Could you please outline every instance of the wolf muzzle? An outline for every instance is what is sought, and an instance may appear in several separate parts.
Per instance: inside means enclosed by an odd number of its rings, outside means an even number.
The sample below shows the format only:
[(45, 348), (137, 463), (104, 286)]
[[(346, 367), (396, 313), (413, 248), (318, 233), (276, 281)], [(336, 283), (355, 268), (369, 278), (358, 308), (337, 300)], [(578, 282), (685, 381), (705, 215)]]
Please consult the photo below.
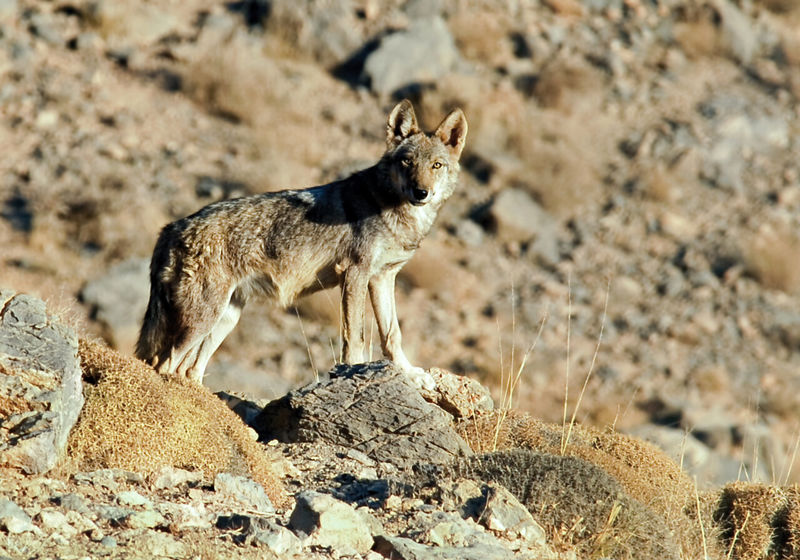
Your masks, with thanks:
[(429, 194), (429, 191), (415, 186), (411, 190), (411, 195), (412, 199), (411, 200), (412, 204), (420, 204), (424, 203), (427, 198)]

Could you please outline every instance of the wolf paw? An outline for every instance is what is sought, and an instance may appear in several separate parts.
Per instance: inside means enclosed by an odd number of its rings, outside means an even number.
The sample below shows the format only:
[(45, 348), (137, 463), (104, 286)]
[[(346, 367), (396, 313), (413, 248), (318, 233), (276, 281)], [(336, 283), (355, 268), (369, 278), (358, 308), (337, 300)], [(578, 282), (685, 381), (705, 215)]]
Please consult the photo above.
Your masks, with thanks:
[(418, 388), (428, 391), (435, 391), (437, 386), (434, 377), (429, 372), (419, 367), (411, 366), (403, 369), (405, 373)]

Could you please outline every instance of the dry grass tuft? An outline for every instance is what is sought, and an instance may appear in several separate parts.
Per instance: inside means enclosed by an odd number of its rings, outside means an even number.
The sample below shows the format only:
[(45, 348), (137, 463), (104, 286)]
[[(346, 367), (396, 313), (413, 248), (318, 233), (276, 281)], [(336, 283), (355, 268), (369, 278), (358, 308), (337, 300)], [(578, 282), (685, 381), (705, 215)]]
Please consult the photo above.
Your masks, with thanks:
[(730, 557), (740, 560), (757, 560), (768, 557), (776, 560), (797, 558), (800, 551), (800, 490), (796, 487), (783, 487), (755, 483), (737, 482), (725, 486), (720, 493), (714, 518), (722, 530), (722, 536), (728, 548)]
[[(617, 432), (606, 432), (575, 424), (565, 454), (582, 458), (599, 466), (617, 479), (633, 497), (658, 511), (665, 511), (665, 504), (659, 505), (668, 495), (671, 502), (677, 497), (683, 503), (693, 496), (694, 486), (692, 482), (668, 456), (652, 444)], [(542, 422), (524, 413), (509, 411), (498, 432), (497, 449), (521, 447), (548, 453), (559, 453), (562, 439), (562, 426)], [(477, 453), (492, 451), (493, 440), (500, 411), (489, 411), (459, 424), (459, 432)]]
[(620, 559), (679, 559), (678, 548), (656, 513), (628, 495), (619, 483), (603, 469), (581, 458), (532, 451), (528, 449), (512, 449), (469, 458), (462, 461), (457, 468), (459, 476), (500, 483), (512, 492), (550, 534), (550, 540), (560, 549), (576, 551), (580, 558), (612, 557)]
[[(600, 468), (619, 482), (626, 493), (664, 519), (680, 544), (685, 558), (693, 558), (703, 550), (703, 532), (698, 521), (695, 504), (695, 485), (673, 460), (652, 444), (620, 433), (575, 425), (564, 455), (580, 458)], [(504, 421), (501, 411), (489, 411), (460, 423), (457, 430), (477, 454), (503, 449), (526, 448), (545, 453), (557, 455), (561, 453), (563, 426), (544, 423), (527, 414), (514, 411), (507, 412)], [(702, 519), (710, 527), (710, 515)]]
[(800, 238), (786, 226), (776, 226), (765, 224), (747, 240), (743, 244), (742, 252), (746, 269), (763, 285), (768, 288), (781, 290), (788, 293), (800, 293)]
[(79, 352), (86, 382), (86, 403), (68, 443), (68, 458), (62, 468), (66, 472), (104, 468), (121, 468), (152, 476), (165, 466), (201, 471), (210, 478), (222, 471), (247, 474), (262, 485), (277, 506), (287, 503), (281, 483), (273, 473), (266, 455), (237, 416), (220, 400), (205, 388), (185, 380), (161, 376), (141, 361), (123, 356), (101, 344), (80, 340)]

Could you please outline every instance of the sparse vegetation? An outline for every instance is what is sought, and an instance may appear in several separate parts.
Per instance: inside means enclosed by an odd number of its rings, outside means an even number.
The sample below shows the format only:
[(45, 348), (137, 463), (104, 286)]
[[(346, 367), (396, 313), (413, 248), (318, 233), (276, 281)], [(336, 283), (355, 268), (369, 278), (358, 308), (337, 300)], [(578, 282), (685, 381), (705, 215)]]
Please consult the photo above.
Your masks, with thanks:
[(64, 473), (105, 468), (120, 468), (152, 476), (165, 466), (202, 471), (207, 478), (226, 471), (249, 475), (262, 484), (275, 503), (283, 504), (287, 499), (281, 483), (273, 472), (268, 458), (239, 418), (219, 399), (205, 388), (184, 380), (164, 378), (139, 360), (123, 356), (101, 344), (83, 339), (80, 344), (80, 355), (86, 383), (86, 401), (78, 422), (70, 437), (67, 456), (61, 468)]

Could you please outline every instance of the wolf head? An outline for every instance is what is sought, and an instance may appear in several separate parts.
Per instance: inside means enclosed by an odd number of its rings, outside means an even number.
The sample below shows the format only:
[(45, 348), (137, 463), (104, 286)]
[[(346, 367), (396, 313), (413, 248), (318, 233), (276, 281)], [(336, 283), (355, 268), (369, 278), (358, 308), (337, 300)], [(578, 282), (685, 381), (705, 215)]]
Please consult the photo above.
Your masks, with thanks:
[(466, 119), (461, 109), (455, 109), (446, 117), (432, 134), (426, 134), (419, 128), (412, 104), (406, 99), (397, 104), (389, 115), (387, 126), (387, 150), (383, 157), (382, 163), (387, 172), (390, 186), (401, 199), (415, 206), (430, 205), (437, 208), (451, 195), (454, 189), (459, 169), (459, 159), (464, 146), (468, 127)]

